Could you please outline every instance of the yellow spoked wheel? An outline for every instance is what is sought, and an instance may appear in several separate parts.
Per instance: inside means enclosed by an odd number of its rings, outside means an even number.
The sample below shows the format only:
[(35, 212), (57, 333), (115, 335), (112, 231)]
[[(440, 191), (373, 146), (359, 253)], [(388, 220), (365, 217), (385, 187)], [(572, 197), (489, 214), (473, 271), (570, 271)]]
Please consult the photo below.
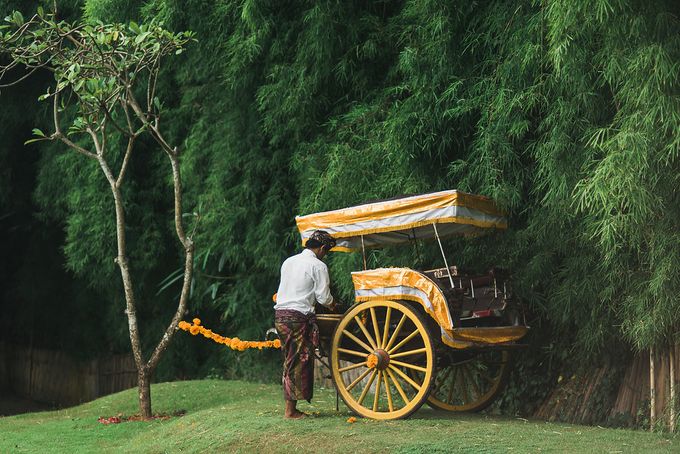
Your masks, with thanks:
[(434, 349), (432, 340), (426, 324), (421, 315), (411, 306), (406, 303), (388, 300), (377, 300), (358, 304), (348, 311), (338, 325), (333, 335), (331, 351), (331, 367), (334, 382), (342, 398), (349, 408), (360, 416), (383, 420), (407, 417), (419, 408), (427, 398), (434, 375)]
[(439, 368), (435, 378), (433, 388), (427, 403), (438, 409), (457, 412), (470, 411), (479, 411), (489, 406), (494, 400), (502, 389), (507, 379), (509, 372), (510, 353), (506, 351), (491, 350), (487, 352), (471, 353), (459, 353), (449, 358), (449, 364)]

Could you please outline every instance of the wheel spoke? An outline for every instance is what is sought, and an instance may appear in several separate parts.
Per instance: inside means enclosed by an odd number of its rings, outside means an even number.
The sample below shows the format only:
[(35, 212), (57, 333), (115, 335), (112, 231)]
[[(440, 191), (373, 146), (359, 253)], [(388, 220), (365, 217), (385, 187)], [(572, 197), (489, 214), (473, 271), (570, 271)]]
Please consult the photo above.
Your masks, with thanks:
[(370, 309), (371, 317), (372, 322), (375, 336), (375, 340), (376, 348), (380, 348), (381, 336), (380, 338), (379, 328), (377, 320), (375, 308), (371, 307)]
[(364, 363), (358, 363), (338, 369), (338, 372), (343, 373), (360, 367), (365, 366), (367, 367), (367, 362), (362, 362)]
[(410, 404), (411, 400), (408, 398), (397, 379), (394, 375), (391, 370), (387, 369), (386, 370), (386, 371), (397, 389), (398, 392), (402, 398), (405, 404), (406, 405)]
[(423, 367), (410, 364), (399, 361), (397, 361), (390, 359), (390, 363), (395, 365), (404, 367), (409, 368), (413, 370), (415, 370), (426, 373), (427, 369)]
[(463, 391), (463, 396), (465, 400), (465, 404), (470, 402), (470, 395), (468, 387), (466, 371), (466, 367), (463, 368), (461, 368), (460, 374), (462, 385), (461, 387)]
[(395, 358), (407, 356), (421, 353), (425, 353), (427, 350), (424, 346), (423, 348), (397, 353), (390, 355), (390, 358)]
[(348, 331), (347, 330), (343, 330), (343, 334), (344, 334), (353, 340), (362, 347), (365, 348), (367, 352), (372, 353), (373, 353), (374, 349), (373, 349), (354, 335)]
[(450, 404), (452, 403), (453, 393), (456, 383), (459, 370), (458, 368), (454, 368), (453, 371), (453, 376), (449, 386), (449, 388), (446, 402)]
[(388, 354), (392, 354), (392, 352), (397, 351), (404, 345), (419, 333), (420, 332), (416, 327), (416, 330), (414, 331), (405, 338), (395, 346), (388, 350)]
[(361, 330), (372, 347), (373, 351), (377, 349), (377, 346), (374, 339), (371, 336), (365, 326), (361, 321), (358, 316), (355, 316), (354, 318)]
[(497, 378), (493, 378), (488, 376), (487, 374), (483, 373), (480, 370), (479, 375), (479, 376), (485, 379), (488, 383), (493, 384), (496, 382)]
[(388, 403), (388, 407), (390, 412), (394, 411), (393, 403), (390, 389), (388, 380), (388, 376), (386, 372), (383, 372), (382, 375)]
[(364, 378), (374, 369), (366, 369), (362, 374), (353, 381), (350, 385), (345, 388), (348, 392), (350, 391)]
[(382, 373), (382, 371), (378, 371), (377, 375), (377, 379), (375, 383), (375, 392), (373, 406), (373, 411), (376, 412), (378, 411), (379, 398), (381, 381)]
[(397, 338), (398, 335), (400, 330), (404, 323), (406, 318), (407, 318), (406, 314), (404, 313), (397, 326), (388, 343), (385, 347), (384, 350), (389, 350), (391, 345), (392, 345)]
[(445, 373), (440, 379), (436, 381), (436, 383), (438, 387), (446, 383), (454, 368), (451, 367), (447, 367)]
[(357, 402), (360, 406), (361, 405), (376, 376), (377, 370), (373, 369), (372, 368), (372, 373), (369, 379), (367, 384), (364, 388)]
[(381, 348), (386, 348), (387, 340), (389, 331), (389, 327), (391, 315), (392, 308), (388, 306), (387, 309), (384, 327), (384, 330), (381, 344)]
[(480, 391), (479, 387), (475, 379), (475, 375), (471, 370), (467, 370), (469, 380), (472, 387), (472, 390), (475, 395), (476, 396), (473, 396), (475, 401), (479, 399), (482, 395)]
[(452, 369), (451, 367), (446, 367), (448, 368), (443, 369), (443, 372), (435, 376), (435, 379), (431, 393), (430, 392), (431, 396), (435, 396), (438, 393), (443, 390), (443, 386), (446, 382), (446, 381), (451, 373)]
[(344, 353), (365, 358), (366, 358), (367, 354), (366, 352), (360, 352), (353, 350), (338, 347), (338, 352)]
[(402, 378), (409, 383), (412, 387), (418, 391), (420, 391), (421, 387), (420, 385), (419, 385), (399, 369), (390, 364), (389, 367), (391, 369), (395, 372)]

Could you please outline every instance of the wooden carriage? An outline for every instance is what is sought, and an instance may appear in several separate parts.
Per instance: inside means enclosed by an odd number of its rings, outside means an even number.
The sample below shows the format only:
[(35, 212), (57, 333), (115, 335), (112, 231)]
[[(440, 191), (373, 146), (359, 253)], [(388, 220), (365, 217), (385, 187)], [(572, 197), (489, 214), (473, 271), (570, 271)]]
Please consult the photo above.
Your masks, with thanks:
[[(508, 220), (489, 198), (451, 190), (360, 205), (343, 209), (297, 217), (296, 221), (304, 244), (314, 230), (325, 230), (339, 242), (333, 251), (361, 251), (364, 258), (364, 270), (351, 273), (355, 289), (355, 302), (342, 314), (317, 314), (323, 350), (328, 355), (334, 383), (347, 406), (361, 416), (377, 419), (407, 418), (426, 401), (436, 408), (452, 411), (478, 411), (490, 405), (501, 390), (509, 371), (510, 353), (528, 330), (520, 308), (511, 298), (510, 287), (505, 274), (495, 269), (485, 274), (469, 275), (448, 264), (440, 238), (452, 235), (474, 236), (491, 229), (506, 229)], [(366, 249), (422, 239), (437, 239), (445, 267), (424, 271), (402, 268), (366, 269)]]

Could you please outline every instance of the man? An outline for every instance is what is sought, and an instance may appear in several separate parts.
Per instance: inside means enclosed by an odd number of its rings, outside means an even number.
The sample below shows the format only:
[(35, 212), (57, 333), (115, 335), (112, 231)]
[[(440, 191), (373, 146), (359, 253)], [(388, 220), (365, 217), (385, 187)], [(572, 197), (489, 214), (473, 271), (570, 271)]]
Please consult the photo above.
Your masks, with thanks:
[(335, 303), (330, 293), (330, 281), (327, 266), (322, 260), (337, 242), (325, 231), (317, 230), (309, 238), (302, 252), (285, 260), (281, 268), (281, 280), (276, 297), (275, 312), (275, 327), (281, 339), (283, 356), (283, 387), (285, 403), (285, 418), (298, 419), (307, 415), (297, 410), (297, 401), (302, 399), (311, 402), (313, 387), (314, 348), (319, 344), (314, 305), (318, 303), (331, 309), (335, 310)]

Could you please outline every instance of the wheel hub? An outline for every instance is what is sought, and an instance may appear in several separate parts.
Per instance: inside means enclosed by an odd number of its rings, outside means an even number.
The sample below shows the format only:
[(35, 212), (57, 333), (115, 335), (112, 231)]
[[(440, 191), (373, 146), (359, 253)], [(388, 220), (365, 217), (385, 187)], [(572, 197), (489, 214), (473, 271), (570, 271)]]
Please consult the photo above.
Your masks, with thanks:
[(367, 356), (367, 364), (369, 368), (374, 368), (378, 370), (385, 370), (389, 366), (390, 360), (389, 354), (385, 350), (381, 349), (376, 349), (375, 351)]

